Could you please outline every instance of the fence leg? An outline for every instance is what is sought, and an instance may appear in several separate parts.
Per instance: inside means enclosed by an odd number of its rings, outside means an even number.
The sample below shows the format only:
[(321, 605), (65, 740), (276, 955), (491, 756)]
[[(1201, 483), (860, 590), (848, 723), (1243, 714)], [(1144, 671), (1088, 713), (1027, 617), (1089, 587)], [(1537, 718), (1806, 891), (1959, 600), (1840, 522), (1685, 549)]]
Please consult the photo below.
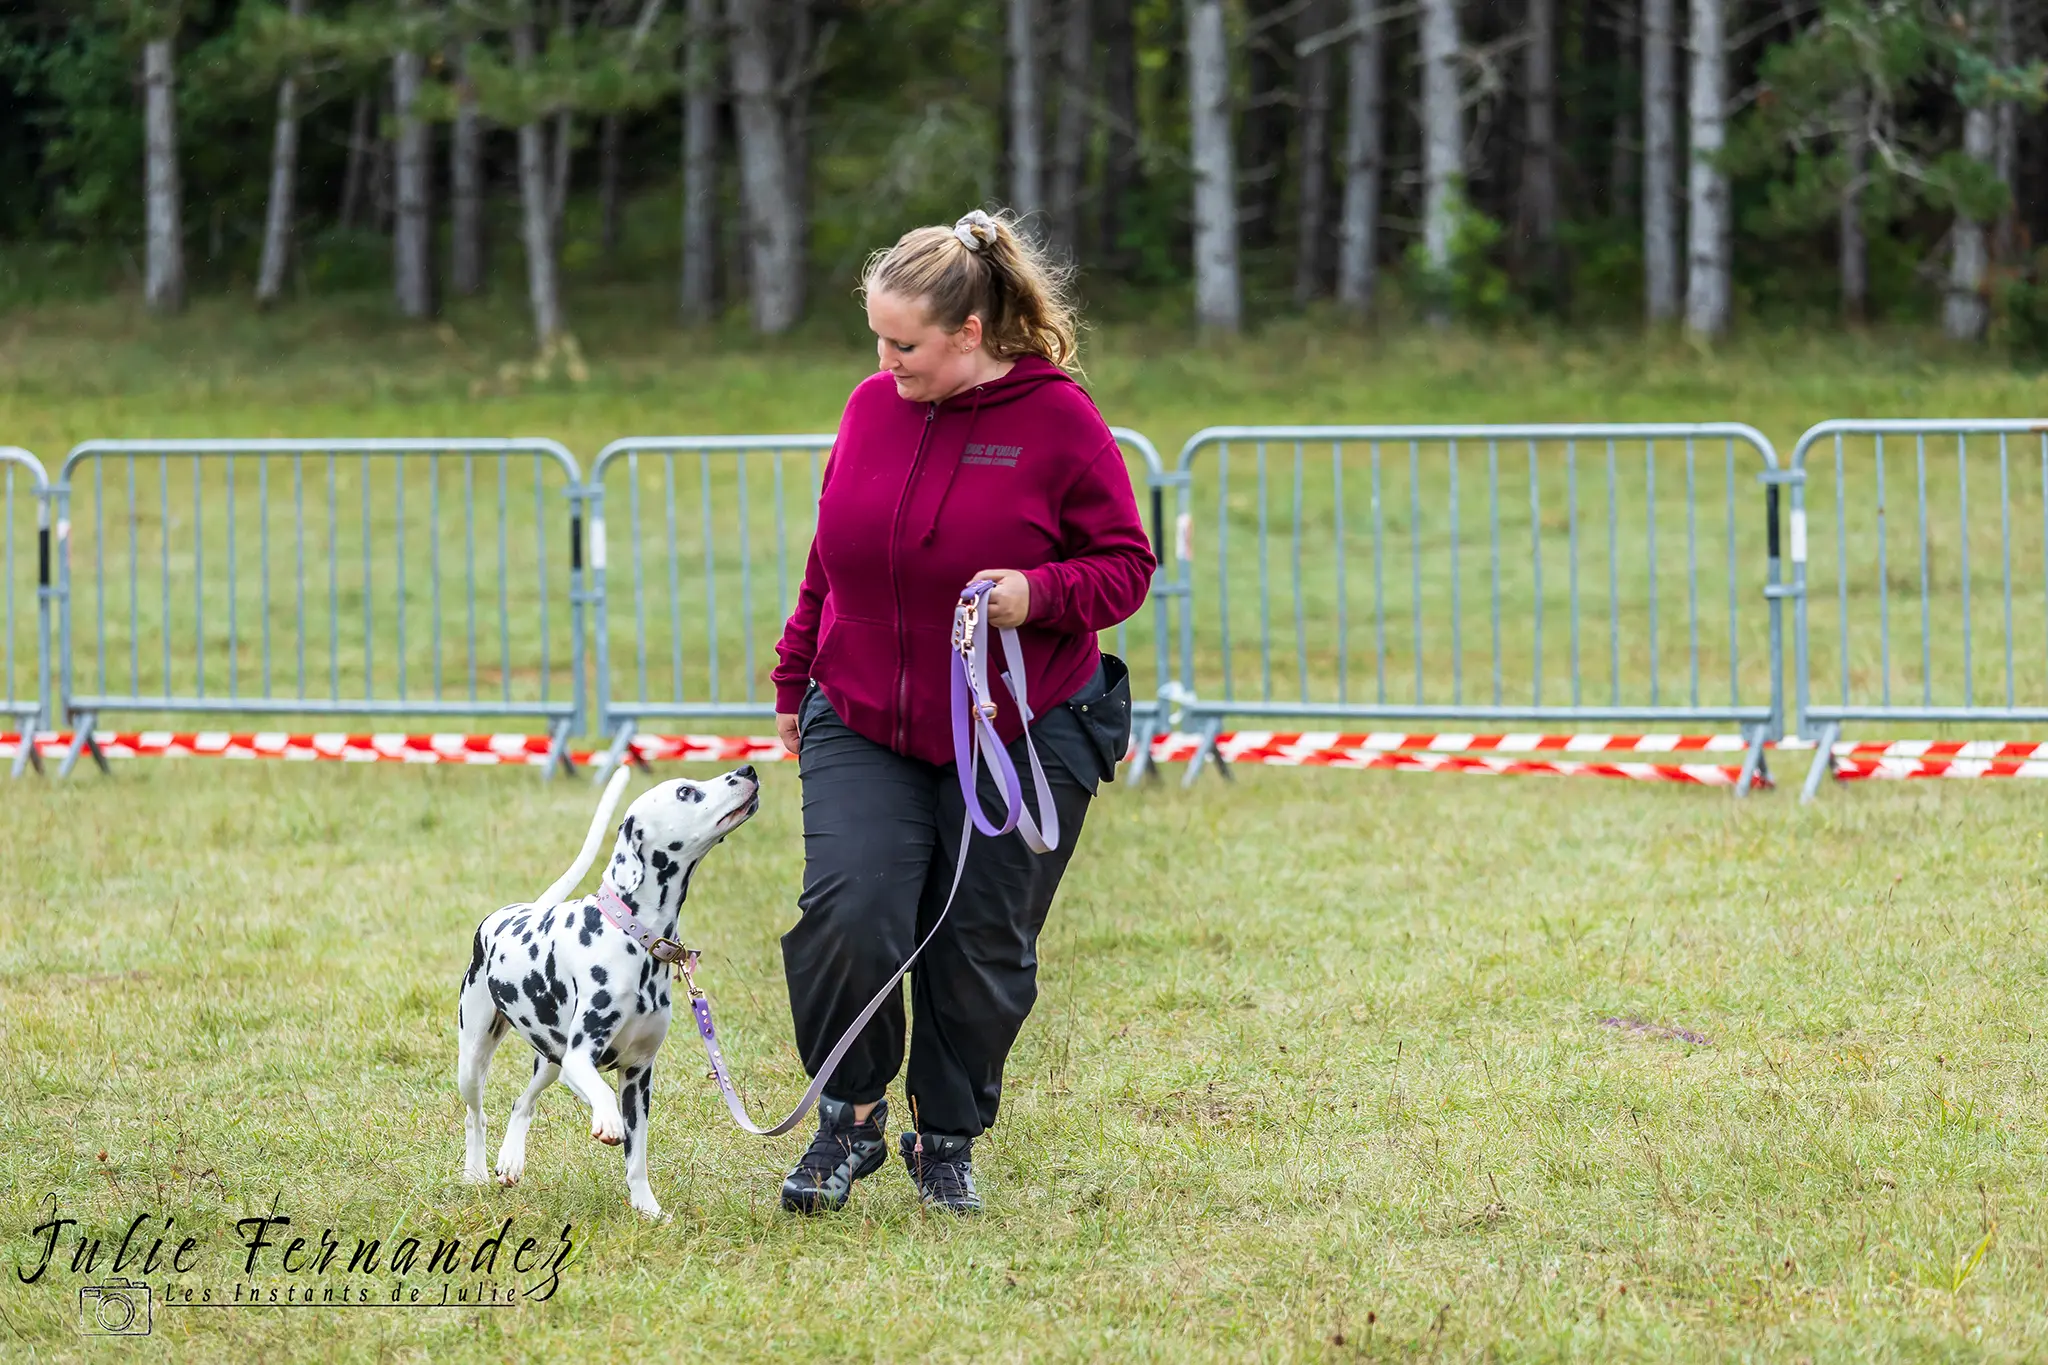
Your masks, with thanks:
[(1184, 788), (1192, 788), (1207, 760), (1213, 759), (1220, 774), (1226, 780), (1235, 780), (1228, 763), (1221, 754), (1218, 741), (1224, 718), (1217, 716), (1204, 722), (1199, 733), (1199, 742), (1196, 752), (1190, 759), (1188, 771), (1182, 784)]
[(97, 713), (84, 712), (73, 716), (74, 731), (72, 741), (58, 770), (57, 776), (61, 779), (70, 776), (81, 752), (90, 751), (102, 774), (111, 776), (111, 768), (93, 733)]
[(551, 727), (549, 751), (543, 766), (542, 781), (551, 780), (558, 770), (566, 774), (574, 774), (575, 766), (569, 754), (568, 739), (575, 722), (572, 717), (559, 720)]
[(38, 738), (41, 731), (41, 716), (37, 715), (26, 718), (21, 728), (21, 738), (12, 766), (11, 777), (18, 780), (32, 764), (39, 776), (46, 775), (38, 745)]
[(1812, 765), (1809, 770), (1801, 793), (1801, 804), (1811, 802), (1817, 794), (1821, 782), (1824, 777), (1832, 778), (1834, 774), (1833, 748), (1839, 737), (1840, 723), (1828, 723), (1822, 727)]
[(1746, 796), (1760, 781), (1768, 788), (1769, 776), (1766, 764), (1765, 749), (1769, 726), (1759, 725), (1752, 728), (1748, 736), (1748, 744), (1742, 768), (1735, 787), (1735, 795), (1739, 797)]
[(1152, 758), (1152, 749), (1158, 726), (1157, 721), (1149, 717), (1143, 721), (1134, 737), (1133, 754), (1129, 768), (1128, 779), (1133, 785), (1141, 785), (1149, 778), (1158, 778), (1157, 767)]
[(615, 768), (622, 762), (632, 762), (641, 767), (646, 767), (632, 743), (636, 728), (634, 722), (629, 719), (620, 722), (607, 750), (593, 766), (593, 784), (601, 786), (607, 781)]

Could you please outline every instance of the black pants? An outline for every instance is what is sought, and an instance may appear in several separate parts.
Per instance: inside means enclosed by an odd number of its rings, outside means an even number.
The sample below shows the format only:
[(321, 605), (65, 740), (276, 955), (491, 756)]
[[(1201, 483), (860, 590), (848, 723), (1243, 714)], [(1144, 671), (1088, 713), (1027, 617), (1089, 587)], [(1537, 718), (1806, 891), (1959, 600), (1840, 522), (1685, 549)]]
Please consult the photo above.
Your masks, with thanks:
[[(850, 730), (814, 685), (799, 714), (806, 865), (800, 920), (782, 939), (797, 1042), (808, 1073), (815, 1075), (838, 1038), (927, 933), (947, 901), (966, 812), (955, 768), (907, 758)], [(922, 1132), (972, 1137), (994, 1124), (1006, 1058), (1036, 999), (1036, 941), (1078, 840), (1097, 781), (1114, 771), (1100, 756), (1108, 746), (1078, 711), (1093, 694), (1100, 714), (1104, 678), (1100, 676), (1072, 702), (1040, 717), (1032, 732), (1047, 773), (1061, 832), (1057, 850), (1034, 855), (1015, 831), (995, 839), (974, 832), (959, 890), (944, 927), (909, 974), (914, 1018), (906, 1088), (911, 1112), (897, 1117)], [(858, 1104), (878, 1101), (903, 1065), (906, 1025), (900, 987), (867, 1026), (826, 1088), (830, 1097)], [(1032, 811), (1037, 809), (1022, 741), (1010, 746)], [(1001, 813), (1001, 791), (985, 771), (980, 786), (985, 811)]]

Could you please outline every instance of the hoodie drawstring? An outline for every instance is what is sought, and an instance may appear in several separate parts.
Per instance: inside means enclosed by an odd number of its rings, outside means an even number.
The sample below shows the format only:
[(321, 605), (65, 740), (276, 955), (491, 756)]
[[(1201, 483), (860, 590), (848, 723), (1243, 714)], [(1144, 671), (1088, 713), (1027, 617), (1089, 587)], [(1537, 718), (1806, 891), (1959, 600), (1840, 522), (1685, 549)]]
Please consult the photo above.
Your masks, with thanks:
[(960, 455), (951, 467), (929, 524), (920, 541), (921, 547), (929, 547), (935, 538), (943, 510), (959, 468), (966, 456), (985, 391), (985, 386), (977, 385), (974, 391), (975, 397)]

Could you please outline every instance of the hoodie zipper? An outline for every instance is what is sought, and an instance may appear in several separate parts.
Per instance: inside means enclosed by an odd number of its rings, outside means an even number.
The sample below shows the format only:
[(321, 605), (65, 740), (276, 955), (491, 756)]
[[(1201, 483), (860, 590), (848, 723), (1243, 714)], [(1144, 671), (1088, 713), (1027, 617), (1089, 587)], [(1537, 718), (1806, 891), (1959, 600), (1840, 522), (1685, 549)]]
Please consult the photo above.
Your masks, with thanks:
[(909, 684), (907, 664), (907, 648), (903, 626), (904, 606), (902, 602), (900, 568), (897, 558), (904, 523), (938, 410), (938, 403), (928, 405), (926, 418), (914, 453), (912, 466), (897, 508), (889, 539), (889, 564), (895, 613), (895, 629), (897, 652), (897, 679), (896, 722), (892, 747), (899, 753), (905, 751)]

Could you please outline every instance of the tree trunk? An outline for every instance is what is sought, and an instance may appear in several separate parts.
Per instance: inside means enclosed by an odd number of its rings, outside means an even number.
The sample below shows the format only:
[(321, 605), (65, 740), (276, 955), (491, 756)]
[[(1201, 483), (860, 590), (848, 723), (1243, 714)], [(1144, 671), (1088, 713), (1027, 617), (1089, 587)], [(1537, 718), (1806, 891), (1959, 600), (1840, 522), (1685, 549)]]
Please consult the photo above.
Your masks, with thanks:
[(1036, 48), (1037, 0), (1007, 0), (1007, 64), (1009, 76), (1010, 205), (1022, 217), (1043, 209), (1041, 169), (1039, 74)]
[(396, 123), (396, 218), (394, 236), (394, 280), (396, 300), (402, 316), (421, 319), (432, 313), (431, 246), (431, 220), (429, 212), (430, 141), (428, 125), (418, 117), (415, 108), (423, 72), (423, 60), (418, 52), (402, 51), (393, 56), (393, 88)]
[(1644, 0), (1643, 117), (1644, 141), (1643, 217), (1646, 314), (1652, 324), (1668, 322), (1677, 316), (1679, 295), (1678, 224), (1676, 185), (1676, 78), (1673, 38), (1674, 0)]
[(450, 157), (451, 161), (451, 287), (457, 295), (470, 296), (482, 292), (484, 282), (482, 230), (483, 183), (482, 130), (475, 89), (470, 77), (470, 45), (458, 44), (452, 60), (456, 75), (456, 111), (451, 133)]
[[(1958, 211), (1951, 232), (1951, 265), (1944, 311), (1944, 329), (1950, 339), (1975, 342), (1984, 338), (1988, 322), (1988, 304), (1986, 294), (1987, 236), (1984, 224)], [(1991, 108), (1980, 105), (1965, 110), (1962, 152), (1976, 161), (1989, 164), (1995, 153), (1995, 117)]]
[(1534, 265), (1538, 279), (1553, 287), (1557, 282), (1554, 255), (1557, 215), (1555, 104), (1555, 0), (1527, 0), (1527, 48), (1525, 54), (1525, 133), (1521, 168), (1519, 213), (1521, 233), (1528, 249), (1524, 258)]
[(1462, 198), (1463, 127), (1459, 73), (1459, 35), (1455, 0), (1421, 0), (1420, 14), (1423, 102), (1424, 240), (1428, 267), (1439, 278), (1429, 320), (1439, 326), (1449, 323), (1448, 301), (1443, 297), (1442, 282), (1451, 269), (1456, 220)]
[[(288, 259), (294, 214), (294, 199), (299, 123), (296, 107), (296, 79), (289, 72), (280, 80), (268, 203), (256, 296), (258, 307), (266, 308), (275, 302), (282, 290)], [(290, 0), (288, 12), (294, 21), (303, 17), (307, 0)]]
[(1641, 100), (1641, 92), (1629, 90), (1630, 79), (1639, 56), (1636, 0), (1619, 0), (1619, 13), (1615, 24), (1616, 44), (1614, 68), (1621, 95), (1616, 107), (1609, 144), (1609, 162), (1607, 178), (1607, 211), (1610, 218), (1622, 220), (1635, 214), (1635, 168), (1641, 153), (1636, 137), (1635, 111)]
[[(546, 162), (546, 130), (537, 116), (518, 127), (517, 139), (524, 242), (528, 266), (529, 295), (538, 346), (542, 351), (554, 343), (564, 330), (552, 219), (549, 202), (550, 188)], [(535, 30), (529, 18), (512, 26), (512, 42), (515, 66), (523, 71), (533, 68), (536, 51)]]
[(622, 134), (622, 121), (618, 113), (607, 113), (602, 121), (600, 135), (600, 238), (602, 255), (608, 259), (617, 253), (620, 237), (620, 142)]
[(1066, 0), (1062, 26), (1059, 102), (1053, 152), (1050, 210), (1053, 241), (1072, 258), (1079, 256), (1082, 189), (1089, 132), (1091, 103), (1090, 60), (1093, 37), (1093, 14), (1090, 0)]
[(1862, 324), (1867, 315), (1867, 241), (1861, 215), (1870, 148), (1867, 126), (1867, 104), (1860, 87), (1845, 99), (1845, 151), (1849, 177), (1843, 189), (1838, 218), (1838, 260), (1842, 319), (1851, 325)]
[(1690, 109), (1689, 250), (1686, 308), (1686, 329), (1697, 338), (1716, 338), (1728, 331), (1731, 303), (1730, 262), (1731, 220), (1729, 183), (1725, 172), (1717, 163), (1724, 144), (1727, 101), (1724, 15), (1724, 0), (1689, 0), (1691, 51)]
[(1122, 241), (1139, 188), (1137, 56), (1133, 18), (1133, 0), (1096, 0), (1097, 7), (1106, 12), (1102, 43), (1104, 54), (1104, 98), (1107, 126), (1105, 131), (1100, 222), (1101, 254), (1112, 269), (1125, 268), (1129, 255)]
[(354, 105), (342, 196), (338, 216), (339, 225), (345, 230), (355, 227), (362, 204), (369, 168), (371, 101), (369, 95), (358, 95)]
[(1193, 170), (1194, 260), (1197, 320), (1204, 327), (1236, 332), (1241, 322), (1241, 296), (1238, 255), (1238, 211), (1231, 128), (1230, 78), (1223, 0), (1187, 0), (1187, 50)]
[(1377, 0), (1349, 0), (1353, 31), (1347, 43), (1347, 117), (1344, 202), (1339, 242), (1338, 300), (1363, 315), (1372, 308), (1376, 282), (1377, 233), (1383, 153), (1383, 60), (1384, 30)]
[(147, 233), (145, 279), (145, 301), (152, 312), (175, 313), (184, 309), (186, 285), (182, 225), (182, 210), (175, 107), (174, 37), (151, 39), (144, 48), (146, 161), (145, 176)]
[(718, 258), (717, 209), (719, 193), (718, 122), (720, 88), (717, 48), (718, 0), (687, 0), (688, 41), (683, 98), (684, 157), (684, 195), (682, 233), (681, 313), (685, 322), (710, 321), (716, 310), (716, 267)]
[[(1301, 113), (1295, 291), (1297, 303), (1304, 303), (1327, 292), (1328, 278), (1325, 249), (1329, 187), (1332, 46), (1325, 43), (1299, 59), (1297, 75)], [(1298, 20), (1300, 36), (1306, 40), (1318, 39), (1331, 24), (1331, 8), (1322, 2), (1306, 4)]]
[(768, 6), (761, 0), (726, 0), (742, 198), (747, 223), (749, 293), (755, 327), (765, 334), (786, 332), (801, 317), (805, 281), (801, 245), (803, 239), (788, 161), (789, 147), (774, 63)]

